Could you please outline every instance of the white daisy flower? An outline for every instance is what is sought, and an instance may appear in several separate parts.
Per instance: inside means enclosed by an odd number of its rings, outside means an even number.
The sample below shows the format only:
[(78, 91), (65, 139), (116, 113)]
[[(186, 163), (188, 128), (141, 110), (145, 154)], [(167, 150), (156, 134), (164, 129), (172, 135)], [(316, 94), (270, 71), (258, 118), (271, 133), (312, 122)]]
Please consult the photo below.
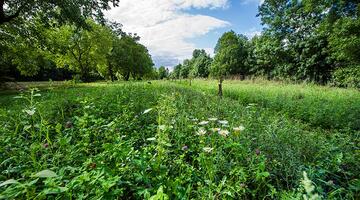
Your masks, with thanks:
[(238, 127), (234, 127), (233, 130), (237, 132), (240, 132), (245, 130), (245, 127), (241, 125)]
[(219, 120), (218, 122), (223, 125), (227, 125), (228, 123), (228, 121), (226, 120)]
[(217, 132), (221, 130), (220, 128), (213, 128), (211, 129), (213, 132)]
[(206, 130), (202, 128), (201, 128), (196, 132), (196, 136), (197, 135), (201, 136), (206, 134)]
[(210, 122), (206, 121), (201, 121), (201, 122), (197, 124), (201, 125), (206, 125)]
[(208, 118), (209, 121), (217, 121), (219, 119), (217, 118)]
[(229, 131), (225, 130), (220, 130), (219, 133), (221, 135), (224, 137), (227, 137), (229, 135)]

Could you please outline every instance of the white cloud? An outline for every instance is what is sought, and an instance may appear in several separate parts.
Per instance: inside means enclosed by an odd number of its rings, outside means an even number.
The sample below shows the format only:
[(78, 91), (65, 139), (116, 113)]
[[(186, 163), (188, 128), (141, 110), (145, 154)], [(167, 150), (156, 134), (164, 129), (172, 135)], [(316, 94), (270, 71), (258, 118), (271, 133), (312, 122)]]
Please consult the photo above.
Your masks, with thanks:
[(109, 19), (122, 23), (124, 26), (124, 31), (128, 32), (137, 33), (141, 38), (141, 42), (149, 48), (150, 52), (153, 56), (154, 60), (157, 60), (157, 64), (173, 65), (182, 60), (191, 56), (192, 51), (197, 48), (194, 44), (186, 40), (204, 35), (213, 30), (231, 25), (228, 22), (212, 17), (204, 15), (192, 15), (185, 12), (189, 9), (194, 8), (222, 9), (228, 7), (228, 0), (122, 0), (119, 6), (109, 11), (106, 15)]
[(241, 0), (241, 3), (245, 5), (246, 4), (250, 4), (255, 3), (259, 5), (262, 5), (263, 4), (265, 0)]
[(244, 33), (244, 35), (248, 37), (250, 39), (251, 39), (255, 36), (260, 36), (262, 32), (262, 31), (256, 28), (251, 28), (251, 29)]

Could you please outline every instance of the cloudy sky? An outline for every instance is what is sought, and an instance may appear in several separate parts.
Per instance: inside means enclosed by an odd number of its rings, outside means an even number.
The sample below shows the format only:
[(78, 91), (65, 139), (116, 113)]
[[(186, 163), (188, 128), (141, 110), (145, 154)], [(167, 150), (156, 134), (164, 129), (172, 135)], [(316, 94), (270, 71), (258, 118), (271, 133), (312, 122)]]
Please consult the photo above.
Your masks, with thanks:
[(164, 66), (171, 67), (181, 62), (186, 58), (190, 58), (193, 50), (197, 48), (205, 49), (208, 53), (213, 54), (213, 50), (219, 37), (226, 31), (233, 30), (251, 37), (262, 30), (260, 19), (256, 17), (258, 7), (263, 0), (121, 0), (119, 7), (114, 8), (105, 14), (108, 18), (123, 24), (124, 31), (138, 34), (141, 38), (140, 42), (148, 48), (151, 54), (156, 66)]

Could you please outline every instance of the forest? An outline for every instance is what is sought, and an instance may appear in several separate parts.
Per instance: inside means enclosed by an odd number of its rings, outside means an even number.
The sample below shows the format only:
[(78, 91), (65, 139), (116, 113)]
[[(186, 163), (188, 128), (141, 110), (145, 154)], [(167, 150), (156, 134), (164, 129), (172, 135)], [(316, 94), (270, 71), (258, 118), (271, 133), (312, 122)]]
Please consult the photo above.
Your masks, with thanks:
[[(173, 66), (162, 64), (158, 66), (158, 58), (144, 36), (107, 17), (107, 13), (130, 2), (145, 3), (139, 0), (0, 0), (0, 199), (142, 199), (157, 200), (180, 199), (280, 199), (285, 200), (360, 199), (360, 3), (356, 0), (265, 0), (256, 5), (257, 18), (261, 20), (262, 32), (252, 36), (226, 28), (215, 39), (214, 53), (205, 48), (191, 48), (187, 58), (182, 59)], [(214, 11), (220, 1), (202, 0), (161, 0), (156, 6), (163, 6), (178, 15), (182, 11), (186, 17), (191, 15), (188, 8)], [(130, 13), (137, 21), (150, 20), (142, 16), (143, 12)], [(151, 35), (165, 37), (163, 32), (148, 31)], [(177, 31), (181, 21), (177, 21), (171, 31)], [(224, 8), (219, 12), (230, 13), (232, 8)], [(170, 13), (156, 13), (162, 19)], [(247, 9), (245, 4), (239, 3), (237, 8)], [(183, 48), (177, 42), (171, 48)], [(146, 0), (148, 6), (156, 1)]]
[[(202, 49), (194, 50), (192, 58), (184, 60), (182, 64), (176, 65), (171, 73), (164, 67), (157, 69), (154, 65), (147, 48), (139, 43), (142, 38), (135, 33), (126, 33), (122, 31), (122, 24), (105, 20), (102, 13), (102, 9), (110, 9), (107, 1), (103, 1), (94, 6), (90, 3), (49, 3), (45, 1), (26, 3), (22, 6), (21, 1), (9, 1), (6, 8), (3, 0), (1, 15), (0, 52), (1, 60), (0, 67), (2, 81), (17, 80), (80, 80), (86, 82), (101, 80), (158, 79), (169, 78), (173, 79), (196, 78), (214, 78), (235, 76), (241, 79), (256, 77), (263, 77), (270, 80), (286, 80), (296, 82), (305, 82), (343, 87), (359, 87), (360, 74), (359, 70), (360, 56), (360, 36), (359, 6), (356, 0), (350, 0), (292, 1), (285, 0), (281, 1), (265, 1), (259, 8), (259, 16), (265, 28), (261, 34), (250, 39), (242, 34), (231, 31), (225, 33), (220, 37), (216, 46), (213, 58)], [(119, 1), (111, 1), (115, 6)], [(78, 10), (82, 5), (84, 11)]]

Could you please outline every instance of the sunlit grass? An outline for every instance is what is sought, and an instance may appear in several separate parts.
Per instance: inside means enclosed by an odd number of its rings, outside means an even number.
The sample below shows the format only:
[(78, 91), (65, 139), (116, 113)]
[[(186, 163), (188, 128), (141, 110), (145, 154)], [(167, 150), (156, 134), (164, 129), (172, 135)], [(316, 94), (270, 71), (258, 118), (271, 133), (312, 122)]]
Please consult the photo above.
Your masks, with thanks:
[[(219, 99), (216, 95), (216, 81), (196, 80), (191, 88), (184, 82), (161, 81), (139, 82), (100, 83), (63, 85), (58, 87), (45, 88), (32, 94), (33, 100), (31, 105), (22, 98), (13, 98), (20, 94), (0, 95), (0, 102), (7, 102), (0, 107), (0, 173), (0, 197), (17, 199), (50, 198), (54, 197), (62, 199), (76, 198), (112, 199), (121, 198), (146, 199), (156, 194), (163, 193), (171, 199), (233, 199), (296, 198), (309, 193), (327, 198), (356, 198), (359, 175), (359, 132), (350, 126), (325, 128), (320, 119), (316, 124), (286, 112), (321, 112), (323, 108), (343, 109), (346, 113), (358, 107), (351, 107), (355, 102), (349, 100), (337, 106), (335, 97), (346, 101), (347, 96), (336, 97), (331, 89), (320, 93), (321, 87), (269, 84), (232, 81), (224, 84), (224, 99)], [(296, 96), (300, 92), (304, 93), (303, 101), (316, 103), (306, 108), (286, 111), (284, 107), (276, 107), (277, 103), (287, 104), (289, 109), (294, 109), (293, 105), (299, 106), (302, 102), (289, 96), (283, 96), (282, 91)], [(317, 107), (317, 97), (323, 100), (323, 107)], [(357, 98), (355, 91), (342, 91), (335, 88), (335, 92), (349, 92)], [(23, 97), (31, 97), (30, 93), (25, 91)], [(331, 114), (329, 109), (324, 112)]]

